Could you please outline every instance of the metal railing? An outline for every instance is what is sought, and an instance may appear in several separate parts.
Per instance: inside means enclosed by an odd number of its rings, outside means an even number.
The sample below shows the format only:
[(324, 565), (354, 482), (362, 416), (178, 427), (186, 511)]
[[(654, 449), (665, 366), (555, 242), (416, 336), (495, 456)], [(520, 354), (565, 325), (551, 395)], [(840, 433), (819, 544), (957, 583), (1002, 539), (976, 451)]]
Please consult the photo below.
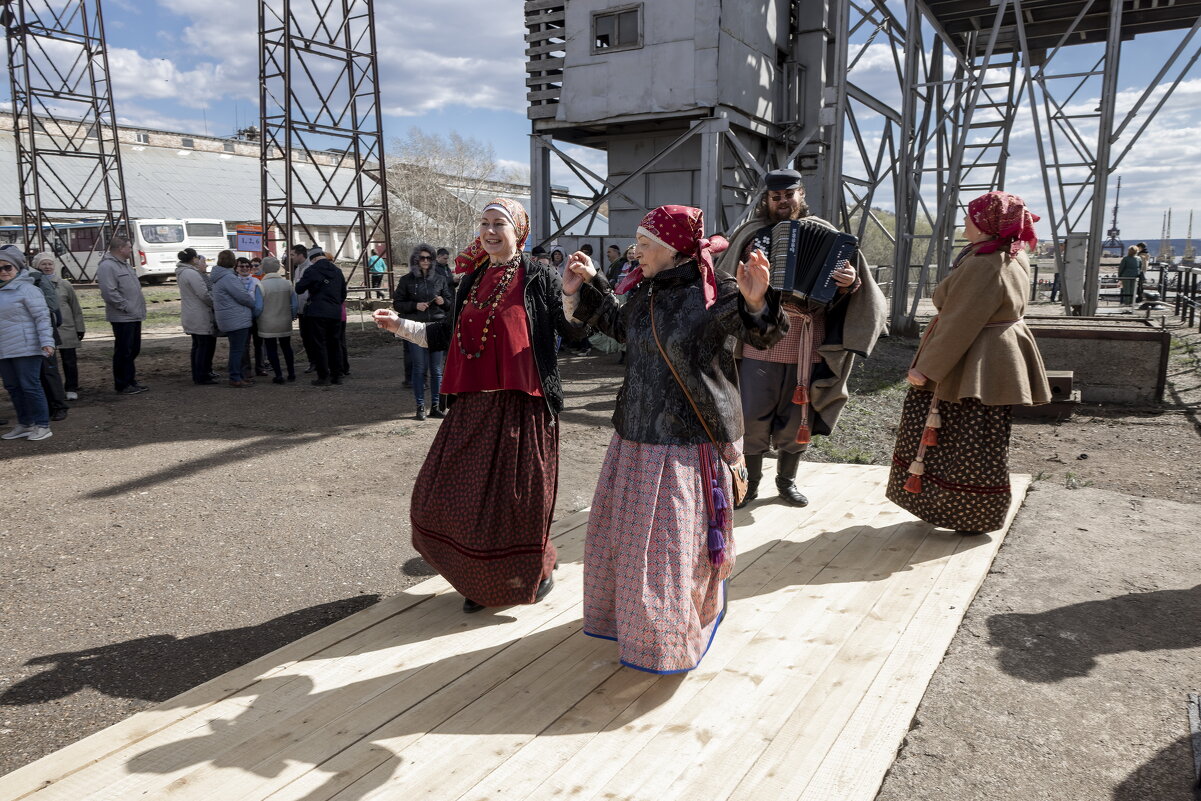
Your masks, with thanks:
[(1201, 302), (1201, 268), (1189, 268), (1176, 271), (1174, 285), (1171, 290), (1167, 289), (1168, 284), (1164, 281), (1165, 287), (1164, 301), (1168, 302), (1168, 294), (1174, 293), (1173, 308), (1175, 316), (1184, 321), (1189, 328), (1197, 326), (1198, 306)]

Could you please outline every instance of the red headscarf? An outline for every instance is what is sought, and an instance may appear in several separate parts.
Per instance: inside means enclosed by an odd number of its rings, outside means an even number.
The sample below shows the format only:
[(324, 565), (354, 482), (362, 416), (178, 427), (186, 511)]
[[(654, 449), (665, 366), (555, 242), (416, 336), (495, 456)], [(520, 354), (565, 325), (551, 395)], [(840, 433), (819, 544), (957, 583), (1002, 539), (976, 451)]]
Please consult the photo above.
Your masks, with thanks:
[[(712, 306), (717, 296), (717, 286), (712, 255), (721, 253), (729, 247), (729, 242), (723, 237), (716, 235), (710, 239), (704, 238), (704, 226), (703, 213), (700, 209), (677, 205), (669, 205), (656, 208), (644, 217), (638, 228), (638, 233), (680, 253), (695, 258), (701, 273), (706, 308)], [(621, 284), (636, 285), (643, 278), (641, 268), (630, 272)]]
[[(516, 201), (505, 198), (498, 198), (491, 201), (485, 206), (484, 211), (491, 209), (498, 211), (507, 217), (516, 230), (518, 252), (522, 251), (530, 233), (530, 223), (528, 214), (523, 206)], [(473, 242), (457, 256), (455, 262), (455, 273), (471, 273), (488, 261), (489, 257), (482, 244), (478, 235)]]
[(978, 229), (995, 238), (974, 244), (973, 253), (985, 255), (1004, 248), (1010, 255), (1016, 255), (1024, 246), (1032, 250), (1037, 242), (1033, 224), (1041, 219), (1027, 209), (1023, 200), (1015, 195), (1002, 191), (992, 191), (974, 199), (968, 205), (968, 215)]

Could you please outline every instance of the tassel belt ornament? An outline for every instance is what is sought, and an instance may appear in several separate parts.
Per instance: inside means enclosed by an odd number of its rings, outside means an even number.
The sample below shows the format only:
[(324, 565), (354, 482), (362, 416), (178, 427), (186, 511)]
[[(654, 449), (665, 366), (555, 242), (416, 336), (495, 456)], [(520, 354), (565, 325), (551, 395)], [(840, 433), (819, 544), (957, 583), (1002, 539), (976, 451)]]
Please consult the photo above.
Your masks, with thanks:
[(904, 489), (911, 493), (918, 494), (922, 493), (922, 477), (925, 473), (924, 462), (925, 455), (928, 447), (934, 447), (938, 445), (938, 430), (942, 425), (938, 396), (932, 395), (931, 401), (925, 426), (916, 456), (909, 466), (908, 470), (909, 476), (904, 485)]
[(813, 368), (811, 357), (813, 349), (813, 318), (811, 314), (802, 314), (796, 319), (800, 326), (800, 341), (798, 349), (797, 384), (793, 394), (792, 403), (801, 407), (801, 422), (795, 438), (797, 444), (807, 445), (811, 442), (810, 409), (809, 387)]
[(725, 560), (725, 541), (723, 532), (729, 515), (730, 504), (721, 488), (719, 477), (714, 460), (722, 458), (709, 443), (703, 443), (698, 446), (707, 511), (708, 524), (707, 545), (710, 561), (713, 566), (720, 566)]

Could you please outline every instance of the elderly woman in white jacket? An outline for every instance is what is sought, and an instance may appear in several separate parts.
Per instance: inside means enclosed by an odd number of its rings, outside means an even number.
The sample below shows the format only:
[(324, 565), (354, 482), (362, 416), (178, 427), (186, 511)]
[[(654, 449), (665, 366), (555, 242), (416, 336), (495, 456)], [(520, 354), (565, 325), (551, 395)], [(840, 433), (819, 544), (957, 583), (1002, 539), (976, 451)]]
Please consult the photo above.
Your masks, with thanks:
[(13, 404), (19, 422), (12, 430), (0, 436), (4, 440), (20, 439), (41, 440), (51, 436), (48, 404), (40, 379), (44, 358), (52, 357), (55, 351), (50, 312), (44, 294), (35, 285), (31, 276), (24, 270), (24, 257), (15, 249), (0, 250), (0, 376)]
[(200, 385), (217, 384), (217, 377), (212, 368), (216, 348), (217, 334), (210, 286), (206, 275), (207, 267), (206, 260), (191, 247), (177, 253), (178, 261), (175, 273), (181, 298), (181, 325), (185, 333), (192, 337), (191, 358), (191, 376), (194, 383)]

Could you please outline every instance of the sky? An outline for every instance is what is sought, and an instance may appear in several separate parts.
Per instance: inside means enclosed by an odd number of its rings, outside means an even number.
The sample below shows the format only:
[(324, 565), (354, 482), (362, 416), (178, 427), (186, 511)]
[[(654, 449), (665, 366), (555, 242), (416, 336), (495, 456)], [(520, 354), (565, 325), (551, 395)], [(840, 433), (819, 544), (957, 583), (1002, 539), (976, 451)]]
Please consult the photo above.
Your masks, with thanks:
[[(428, 133), (456, 132), (491, 144), (502, 168), (528, 169), (528, 121), (525, 115), (524, 31), (520, 0), (442, 0), (420, 3), (409, 0), (379, 0), (375, 10), (386, 143), (416, 127)], [(167, 130), (228, 135), (258, 119), (258, 28), (256, 0), (103, 0), (115, 105), (120, 123)], [(1183, 236), (1189, 208), (1201, 205), (1201, 66), (1196, 65), (1117, 172), (1123, 176), (1121, 224), (1124, 238), (1158, 238), (1164, 209), (1173, 206), (1173, 236)], [(1119, 105), (1129, 108), (1182, 35), (1173, 33), (1142, 36), (1123, 45)], [(1028, 118), (1018, 123), (1012, 139), (1009, 189), (1025, 196), (1033, 208), (1046, 203), (1034, 146), (1034, 133)], [(878, 87), (880, 97), (895, 103), (895, 79), (890, 79), (891, 57), (883, 53), (863, 59), (857, 68), (856, 83)], [(1087, 67), (1097, 52), (1083, 45), (1063, 59), (1063, 67)], [(603, 153), (577, 150), (583, 161), (604, 174)], [(1074, 107), (1090, 111), (1097, 101), (1086, 93), (1074, 98)], [(1112, 190), (1106, 213), (1107, 227), (1112, 203)]]

